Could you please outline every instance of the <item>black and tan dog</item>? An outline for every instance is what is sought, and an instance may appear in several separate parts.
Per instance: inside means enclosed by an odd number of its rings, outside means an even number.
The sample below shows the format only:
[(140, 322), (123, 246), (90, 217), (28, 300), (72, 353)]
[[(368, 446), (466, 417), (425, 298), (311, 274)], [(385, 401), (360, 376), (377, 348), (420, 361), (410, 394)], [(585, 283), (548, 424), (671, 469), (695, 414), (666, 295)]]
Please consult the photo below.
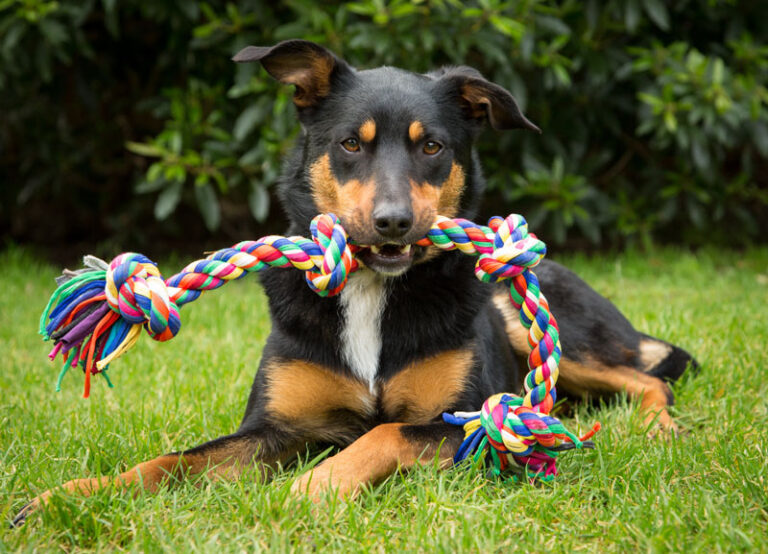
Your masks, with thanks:
[[(306, 287), (301, 272), (274, 270), (263, 273), (273, 324), (239, 430), (184, 452), (165, 455), (140, 464), (119, 476), (72, 480), (62, 488), (87, 494), (107, 485), (126, 486), (135, 482), (152, 491), (170, 476), (211, 473), (232, 478), (252, 463), (266, 470), (305, 451), (308, 444), (331, 444), (344, 448), (295, 482), (295, 490), (315, 496), (329, 487), (345, 496), (402, 468), (436, 456), (448, 463), (462, 440), (462, 429), (441, 422), (442, 411), (477, 410), (486, 396), (503, 391), (519, 392), (526, 370), (527, 336), (502, 287), (481, 283), (473, 276), (473, 257), (414, 245), (426, 233), (437, 214), (474, 218), (484, 185), (473, 142), (486, 120), (494, 129), (539, 129), (524, 116), (509, 93), (468, 67), (449, 67), (424, 75), (387, 67), (359, 72), (316, 43), (294, 40), (271, 47), (248, 47), (235, 56), (237, 63), (258, 61), (280, 82), (296, 86), (294, 99), (303, 131), (281, 174), (280, 196), (290, 221), (289, 234), (305, 234), (311, 218), (319, 212), (335, 212), (355, 242), (367, 246), (358, 254), (366, 268), (354, 273), (338, 298), (320, 298)], [(546, 260), (535, 270), (560, 326), (564, 354), (558, 386), (560, 394), (595, 397), (624, 391), (639, 402), (647, 420), (669, 430), (675, 426), (666, 410), (673, 397), (665, 381), (677, 379), (693, 359), (684, 350), (636, 331), (615, 307), (567, 269)], [(17, 518), (17, 523), (50, 496), (50, 490), (35, 498)]]

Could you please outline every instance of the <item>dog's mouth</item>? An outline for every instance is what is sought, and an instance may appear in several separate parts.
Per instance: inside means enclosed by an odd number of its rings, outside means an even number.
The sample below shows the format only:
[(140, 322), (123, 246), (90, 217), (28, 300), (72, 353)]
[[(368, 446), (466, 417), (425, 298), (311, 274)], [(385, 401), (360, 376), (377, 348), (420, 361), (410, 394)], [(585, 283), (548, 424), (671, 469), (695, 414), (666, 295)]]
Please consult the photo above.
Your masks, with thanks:
[(424, 247), (412, 244), (405, 244), (385, 243), (385, 244), (365, 246), (360, 249), (356, 255), (363, 263), (367, 267), (379, 273), (387, 275), (399, 275), (405, 272), (413, 263), (417, 259), (423, 255)]

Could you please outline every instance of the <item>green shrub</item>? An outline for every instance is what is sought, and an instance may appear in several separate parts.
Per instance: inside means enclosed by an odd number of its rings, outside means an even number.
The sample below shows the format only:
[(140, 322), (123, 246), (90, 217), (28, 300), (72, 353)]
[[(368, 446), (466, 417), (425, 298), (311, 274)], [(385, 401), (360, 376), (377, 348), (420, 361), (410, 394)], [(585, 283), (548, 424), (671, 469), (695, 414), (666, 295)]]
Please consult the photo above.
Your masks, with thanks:
[(768, 230), (768, 42), (767, 3), (704, 0), (669, 3), (659, 0), (557, 1), (367, 0), (334, 4), (300, 0), (277, 3), (245, 1), (199, 3), (191, 0), (74, 2), (35, 0), (0, 0), (0, 164), (4, 180), (0, 215), (10, 216), (12, 237), (30, 228), (35, 214), (57, 212), (61, 232), (133, 233), (138, 222), (179, 216), (179, 206), (196, 205), (207, 229), (214, 230), (225, 221), (247, 214), (232, 207), (248, 204), (250, 215), (261, 222), (268, 216), (270, 192), (278, 174), (280, 161), (298, 131), (289, 88), (274, 83), (256, 64), (235, 65), (228, 58), (245, 44), (271, 44), (294, 36), (319, 41), (361, 68), (389, 63), (421, 72), (442, 64), (469, 64), (512, 91), (544, 135), (485, 132), (480, 146), (492, 195), (530, 218), (540, 235), (553, 242), (582, 237), (594, 243), (677, 241), (689, 243), (760, 241)]

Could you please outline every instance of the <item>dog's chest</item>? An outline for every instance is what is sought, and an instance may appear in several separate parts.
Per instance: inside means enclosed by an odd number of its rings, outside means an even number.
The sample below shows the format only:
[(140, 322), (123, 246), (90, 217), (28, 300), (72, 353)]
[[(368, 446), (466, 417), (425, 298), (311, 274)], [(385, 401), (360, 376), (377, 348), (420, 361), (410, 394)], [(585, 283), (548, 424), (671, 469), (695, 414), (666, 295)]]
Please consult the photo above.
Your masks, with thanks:
[(351, 275), (340, 296), (342, 325), (341, 336), (341, 349), (342, 357), (357, 378), (366, 383), (371, 393), (374, 393), (382, 345), (381, 328), (381, 321), (387, 298), (386, 278), (366, 269)]

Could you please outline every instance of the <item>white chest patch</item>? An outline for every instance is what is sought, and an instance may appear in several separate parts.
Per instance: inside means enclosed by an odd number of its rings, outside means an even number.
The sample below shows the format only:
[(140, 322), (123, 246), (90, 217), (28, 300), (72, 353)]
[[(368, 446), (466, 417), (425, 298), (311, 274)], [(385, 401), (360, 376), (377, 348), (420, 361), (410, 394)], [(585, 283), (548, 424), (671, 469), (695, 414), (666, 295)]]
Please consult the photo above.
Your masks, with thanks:
[(381, 320), (386, 302), (386, 279), (370, 270), (361, 270), (351, 275), (340, 295), (340, 302), (342, 310), (341, 350), (343, 359), (357, 377), (368, 384), (369, 390), (373, 393), (382, 345), (381, 332)]

